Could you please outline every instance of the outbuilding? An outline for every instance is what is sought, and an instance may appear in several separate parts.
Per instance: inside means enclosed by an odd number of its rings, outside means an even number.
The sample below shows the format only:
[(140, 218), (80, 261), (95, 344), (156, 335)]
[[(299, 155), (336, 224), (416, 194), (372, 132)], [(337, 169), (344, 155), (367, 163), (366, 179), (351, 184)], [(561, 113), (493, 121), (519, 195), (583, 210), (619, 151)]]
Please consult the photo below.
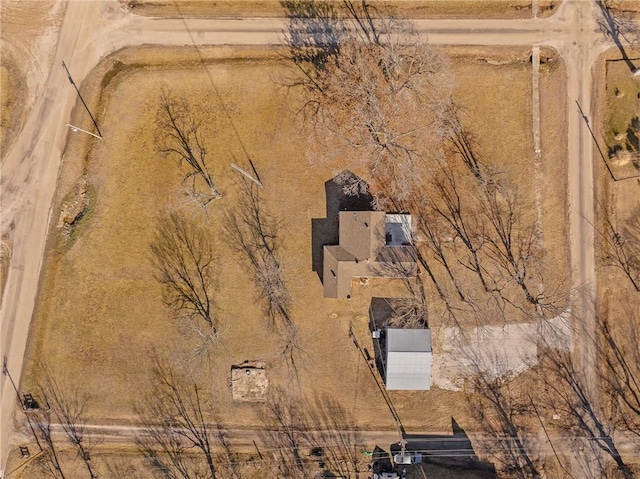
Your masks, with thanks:
[(387, 390), (429, 390), (431, 381), (432, 345), (431, 330), (426, 328), (422, 329), (411, 329), (386, 327), (384, 340), (385, 346), (385, 384)]

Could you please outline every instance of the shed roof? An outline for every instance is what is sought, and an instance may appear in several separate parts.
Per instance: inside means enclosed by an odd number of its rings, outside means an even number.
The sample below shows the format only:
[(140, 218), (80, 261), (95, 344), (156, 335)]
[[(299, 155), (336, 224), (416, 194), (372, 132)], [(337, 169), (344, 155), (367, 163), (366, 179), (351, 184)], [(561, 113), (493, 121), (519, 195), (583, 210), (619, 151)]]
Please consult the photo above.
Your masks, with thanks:
[(431, 334), (430, 329), (412, 329), (386, 328), (386, 375), (385, 381), (387, 390), (430, 390), (432, 357)]
[(419, 329), (393, 328), (387, 327), (386, 332), (387, 350), (395, 352), (432, 352), (431, 329)]

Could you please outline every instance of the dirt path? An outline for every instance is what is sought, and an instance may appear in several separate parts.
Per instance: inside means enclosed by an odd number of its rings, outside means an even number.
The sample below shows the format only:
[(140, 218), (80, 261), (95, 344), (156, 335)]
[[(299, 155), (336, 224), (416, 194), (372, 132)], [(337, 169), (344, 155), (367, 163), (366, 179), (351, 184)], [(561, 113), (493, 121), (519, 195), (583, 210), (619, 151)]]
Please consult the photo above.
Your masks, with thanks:
[[(407, 450), (433, 454), (433, 449), (441, 451), (451, 444), (453, 451), (449, 451), (448, 455), (454, 454), (460, 456), (468, 455), (472, 456), (477, 453), (470, 443), (465, 443), (465, 437), (460, 435), (455, 436), (447, 431), (430, 431), (426, 433), (414, 432), (407, 436)], [(135, 438), (145, 435), (145, 429), (137, 426), (119, 425), (104, 425), (88, 424), (83, 427), (85, 437), (111, 447), (120, 447), (135, 446)], [(334, 430), (335, 437), (354, 437), (363, 449), (372, 450), (375, 445), (390, 445), (398, 442), (398, 436), (394, 431), (384, 430), (345, 430)], [(248, 429), (224, 429), (223, 434), (234, 450), (248, 449), (254, 451), (256, 440), (266, 433), (274, 433), (278, 431), (260, 427)], [(591, 441), (585, 439), (575, 442), (576, 437), (555, 432), (549, 435), (557, 454), (571, 454), (576, 447), (588, 448)], [(635, 436), (631, 433), (617, 435), (616, 440), (624, 454), (629, 457), (640, 458), (640, 452), (637, 450)], [(473, 437), (491, 449), (500, 449), (500, 443), (511, 441), (511, 438), (498, 438), (490, 436)], [(65, 439), (62, 424), (52, 424), (51, 429), (54, 437)], [(25, 425), (18, 433), (26, 443), (30, 442), (32, 434)], [(315, 433), (323, 433), (326, 441), (326, 430), (306, 430), (307, 437), (313, 437)], [(257, 441), (263, 451), (270, 449), (269, 445), (264, 445)], [(301, 444), (306, 444), (306, 439), (300, 437)]]
[(542, 164), (540, 127), (541, 129), (540, 115), (540, 46), (534, 45), (532, 55), (532, 110), (533, 132), (534, 158), (535, 196), (536, 220), (535, 228), (537, 241), (540, 247), (544, 247), (543, 230), (543, 220), (542, 201), (541, 196), (543, 180), (541, 174)]
[(52, 61), (60, 26), (64, 12), (64, 3), (53, 0), (30, 1), (14, 0), (3, 0), (0, 4), (0, 16), (2, 20), (2, 28), (0, 28), (0, 39), (2, 46), (1, 64), (7, 75), (3, 79), (2, 96), (3, 100), (2, 135), (2, 156), (8, 150), (35, 100), (42, 92)]
[[(152, 19), (128, 15), (113, 1), (98, 0), (90, 2), (70, 1), (59, 33), (53, 66), (47, 78), (43, 92), (36, 100), (22, 131), (2, 163), (2, 188), (0, 194), (2, 213), (0, 233), (15, 222), (13, 255), (0, 313), (0, 355), (7, 356), (9, 372), (17, 382), (20, 375), (29, 326), (33, 310), (56, 182), (67, 132), (65, 125), (76, 100), (75, 93), (61, 67), (57, 67), (64, 59), (78, 84), (105, 55), (119, 48), (146, 43), (171, 45), (208, 44), (276, 44), (285, 25), (282, 19), (206, 20)], [(609, 46), (595, 27), (595, 10), (591, 1), (565, 0), (555, 15), (546, 19), (518, 20), (421, 20), (416, 22), (417, 29), (428, 36), (431, 43), (477, 45), (548, 45), (556, 48), (564, 58), (568, 69), (568, 118), (570, 233), (572, 265), (575, 286), (584, 285), (581, 308), (587, 316), (579, 323), (583, 333), (577, 335), (576, 350), (592, 392), (596, 391), (595, 351), (591, 342), (579, 339), (593, 337), (595, 330), (595, 316), (590, 306), (595, 296), (595, 272), (592, 222), (593, 216), (593, 161), (591, 139), (574, 102), (579, 102), (588, 119), (591, 111), (592, 66), (597, 56)], [(0, 406), (0, 471), (6, 462), (11, 421), (15, 406), (15, 395), (7, 378), (2, 376), (0, 387), (2, 398)]]

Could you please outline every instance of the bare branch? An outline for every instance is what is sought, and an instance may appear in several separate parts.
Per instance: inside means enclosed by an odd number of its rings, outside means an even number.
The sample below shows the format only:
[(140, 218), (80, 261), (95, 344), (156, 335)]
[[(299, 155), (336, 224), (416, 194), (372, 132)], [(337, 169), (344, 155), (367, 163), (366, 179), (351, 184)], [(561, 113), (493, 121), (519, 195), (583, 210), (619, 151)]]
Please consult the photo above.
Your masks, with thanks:
[[(42, 406), (48, 410), (43, 417), (50, 425), (51, 413), (61, 426), (69, 442), (76, 450), (78, 456), (83, 462), (90, 479), (95, 479), (97, 476), (91, 461), (90, 454), (93, 445), (90, 440), (85, 438), (86, 408), (89, 398), (88, 394), (81, 391), (79, 387), (66, 384), (54, 378), (50, 371), (42, 367), (40, 371), (41, 377), (38, 388), (43, 402)], [(45, 436), (45, 440), (50, 446), (52, 456), (57, 456), (51, 444), (50, 429)], [(44, 432), (40, 424), (39, 429)]]
[(206, 395), (197, 384), (182, 377), (167, 363), (156, 357), (153, 372), (151, 393), (143, 404), (136, 408), (145, 432), (137, 437), (136, 441), (141, 452), (147, 459), (152, 467), (157, 470), (165, 477), (176, 479), (216, 479), (217, 471), (212, 448), (213, 436), (205, 414), (210, 412)]
[(241, 188), (239, 202), (234, 208), (227, 210), (224, 221), (229, 245), (244, 256), (252, 273), (261, 298), (265, 300), (266, 313), (275, 327), (280, 320), (286, 325), (291, 323), (291, 318), (288, 310), (290, 298), (283, 276), (283, 267), (279, 255), (278, 222), (266, 212), (259, 190), (254, 184), (242, 179), (240, 183)]
[(215, 266), (215, 258), (209, 232), (179, 211), (166, 211), (158, 220), (155, 236), (150, 247), (157, 280), (164, 286), (164, 301), (178, 319), (185, 320), (190, 327), (198, 332), (204, 343), (217, 338), (217, 323), (215, 302), (213, 297), (216, 285), (214, 270)]
[(222, 197), (215, 183), (206, 161), (206, 149), (203, 142), (200, 122), (195, 118), (191, 108), (183, 98), (174, 98), (168, 90), (163, 90), (160, 97), (160, 107), (157, 114), (156, 139), (159, 151), (167, 157), (175, 158), (180, 165), (186, 163), (190, 169), (183, 179), (183, 184), (191, 196), (199, 200), (199, 204), (205, 206), (211, 201)]

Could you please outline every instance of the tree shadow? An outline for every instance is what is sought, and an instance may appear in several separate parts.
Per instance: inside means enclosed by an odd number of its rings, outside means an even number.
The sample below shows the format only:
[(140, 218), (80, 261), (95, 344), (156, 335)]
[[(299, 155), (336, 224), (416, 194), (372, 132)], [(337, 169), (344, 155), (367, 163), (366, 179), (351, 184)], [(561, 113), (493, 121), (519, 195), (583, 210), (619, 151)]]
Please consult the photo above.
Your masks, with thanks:
[(345, 186), (338, 184), (336, 177), (342, 179), (346, 176), (350, 179), (350, 183), (364, 183), (363, 179), (346, 170), (335, 177), (325, 182), (326, 208), (326, 218), (313, 218), (311, 228), (312, 248), (312, 270), (318, 274), (319, 279), (323, 282), (323, 245), (339, 244), (339, 211), (363, 211), (372, 210), (373, 196), (367, 191), (350, 192)]
[[(289, 22), (285, 35), (286, 42), (291, 60), (297, 65), (311, 64), (315, 70), (320, 70), (330, 58), (338, 53), (342, 35), (344, 30), (338, 9), (334, 3), (312, 0), (281, 0), (280, 3)], [(306, 74), (311, 76), (310, 71)]]
[(407, 451), (418, 451), (422, 453), (423, 457), (423, 461), (444, 466), (457, 467), (461, 468), (487, 471), (493, 474), (496, 473), (495, 466), (489, 462), (480, 459), (475, 452), (472, 442), (464, 429), (458, 423), (452, 416), (451, 420), (452, 430), (452, 434), (406, 435), (405, 438)]
[(633, 318), (632, 306), (627, 306), (617, 320), (619, 330), (623, 331), (627, 339), (622, 343), (611, 330), (608, 322), (604, 321), (602, 327), (602, 355), (605, 361), (605, 370), (601, 373), (606, 389), (615, 405), (613, 409), (619, 427), (640, 437), (640, 351), (636, 346), (640, 338), (639, 329)]
[(380, 447), (376, 445), (374, 448), (372, 456), (372, 472), (375, 474), (379, 474), (387, 472), (393, 472), (393, 465), (392, 465), (390, 453), (386, 451)]
[(394, 309), (389, 298), (373, 297), (371, 300), (369, 312), (370, 324), (370, 330), (378, 337), (373, 338), (375, 362), (377, 370), (382, 378), (386, 378), (386, 371), (384, 363), (384, 352), (386, 348), (386, 340), (385, 329), (394, 313)]
[(289, 389), (275, 388), (272, 392), (262, 419), (265, 426), (261, 434), (261, 441), (266, 447), (270, 458), (269, 462), (274, 477), (308, 478), (313, 477), (336, 477), (353, 478), (358, 477), (362, 464), (362, 453), (365, 443), (352, 416), (334, 399), (328, 396), (318, 395), (312, 399), (296, 396)]
[(597, 18), (597, 22), (600, 29), (606, 36), (611, 38), (620, 52), (623, 59), (632, 73), (636, 73), (636, 67), (627, 54), (623, 41), (629, 44), (633, 49), (640, 41), (640, 28), (630, 20), (615, 15), (613, 10), (606, 0), (597, 0), (597, 4), (600, 10), (601, 17)]
[(604, 452), (614, 461), (618, 471), (624, 479), (630, 479), (635, 477), (631, 467), (623, 458), (619, 449), (614, 435), (616, 426), (611, 416), (603, 411), (599, 404), (594, 402), (591, 387), (582, 371), (576, 368), (570, 353), (562, 352), (546, 347), (541, 354), (544, 359), (543, 368), (539, 374), (545, 392), (549, 392), (546, 407), (570, 419), (577, 428), (578, 435), (587, 438), (592, 448), (592, 455), (600, 463), (600, 452)]
[(628, 128), (626, 132), (627, 138), (627, 149), (638, 152), (640, 149), (640, 142), (638, 137), (636, 133), (632, 128)]

